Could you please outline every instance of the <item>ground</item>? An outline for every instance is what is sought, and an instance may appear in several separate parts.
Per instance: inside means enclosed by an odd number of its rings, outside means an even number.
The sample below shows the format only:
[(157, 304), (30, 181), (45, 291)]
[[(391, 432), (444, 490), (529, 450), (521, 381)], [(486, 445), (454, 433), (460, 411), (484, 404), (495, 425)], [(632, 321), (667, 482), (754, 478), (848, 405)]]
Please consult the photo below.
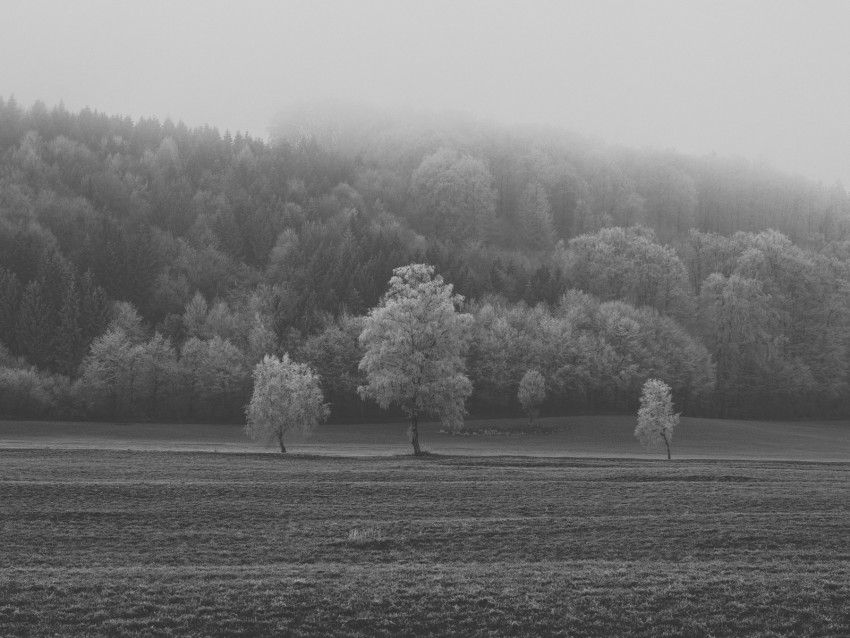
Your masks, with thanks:
[[(530, 430), (525, 419), (468, 420), (465, 436), (442, 434), (438, 423), (420, 423), (420, 439), (423, 449), (439, 454), (494, 455), (663, 458), (664, 449), (644, 450), (633, 435), (637, 417), (621, 415), (538, 418)], [(673, 435), (672, 450), (674, 459), (745, 459), (850, 461), (850, 421), (782, 422), (682, 418)], [(240, 425), (201, 424), (86, 423), (0, 421), (0, 448), (125, 449), (169, 451), (278, 452), (277, 443), (266, 447), (248, 441)], [(411, 449), (406, 437), (406, 423), (323, 424), (309, 440), (287, 442), (287, 450), (297, 453), (328, 455), (394, 455), (406, 453)]]
[[(694, 424), (696, 432), (679, 431), (680, 458), (670, 462), (627, 445), (618, 420), (574, 422), (568, 432), (544, 429), (525, 436), (502, 423), (479, 424), (486, 434), (453, 438), (430, 429), (422, 438), (427, 447), (451, 451), (422, 458), (407, 457), (402, 427), (392, 453), (371, 440), (384, 426), (368, 426), (362, 446), (375, 445), (379, 455), (346, 456), (336, 443), (357, 430), (331, 427), (289, 457), (266, 452), (160, 451), (201, 440), (203, 431), (171, 425), (172, 439), (156, 437), (156, 426), (127, 426), (118, 442), (93, 424), (28, 425), (0, 423), (0, 636), (82, 635), (143, 636), (319, 635), (816, 636), (850, 636), (850, 461), (781, 460), (773, 446), (749, 448), (749, 458), (708, 459), (715, 434), (733, 426), (728, 422)], [(828, 441), (844, 450), (831, 425), (800, 424), (775, 435), (798, 443), (789, 454), (807, 459)], [(534, 452), (547, 446), (552, 456), (568, 441), (585, 456), (607, 441), (621, 458), (513, 456), (503, 450)], [(769, 429), (769, 424), (742, 424), (744, 442), (749, 428)], [(104, 444), (85, 450), (86, 436)], [(62, 427), (71, 439), (47, 432)], [(477, 444), (477, 454), (461, 452)]]

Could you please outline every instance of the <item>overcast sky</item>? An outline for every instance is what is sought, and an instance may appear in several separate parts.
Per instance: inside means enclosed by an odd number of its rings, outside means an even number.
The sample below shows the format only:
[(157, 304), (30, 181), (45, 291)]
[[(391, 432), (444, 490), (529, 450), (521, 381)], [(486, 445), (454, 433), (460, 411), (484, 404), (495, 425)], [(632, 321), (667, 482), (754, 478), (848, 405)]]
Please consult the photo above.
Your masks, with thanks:
[(167, 117), (193, 125), (208, 124), (265, 138), (270, 117), (291, 102), (328, 97), (379, 105), (458, 110), (497, 121), (553, 124), (615, 144), (656, 147), (698, 154), (741, 155), (830, 183), (839, 178), (850, 189), (850, 0), (609, 0), (554, 1), (314, 0), (296, 1), (138, 0), (3, 0), (3, 32), (0, 38), (0, 95), (29, 107), (36, 99), (76, 111), (87, 106), (110, 114)]

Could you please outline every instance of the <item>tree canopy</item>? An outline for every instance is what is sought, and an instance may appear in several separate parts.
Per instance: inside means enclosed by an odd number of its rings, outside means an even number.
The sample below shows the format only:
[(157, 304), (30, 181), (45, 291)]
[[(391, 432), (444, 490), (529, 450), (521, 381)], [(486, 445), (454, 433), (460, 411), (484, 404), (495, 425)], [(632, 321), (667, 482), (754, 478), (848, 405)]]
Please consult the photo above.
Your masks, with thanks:
[(668, 461), (671, 457), (670, 446), (674, 429), (679, 423), (679, 415), (673, 412), (672, 400), (670, 387), (662, 381), (655, 379), (648, 379), (643, 386), (638, 414), (638, 421), (635, 431), (635, 435), (644, 446), (651, 447), (664, 444), (666, 448)]
[(318, 376), (305, 364), (294, 362), (285, 353), (282, 358), (267, 355), (253, 370), (254, 386), (251, 399), (246, 408), (246, 432), (250, 438), (267, 443), (277, 440), (282, 454), (286, 452), (284, 437), (295, 432), (306, 435), (312, 432), (316, 426), (327, 418), (329, 411), (320, 388)]
[(374, 399), (384, 410), (396, 404), (410, 421), (410, 438), (415, 454), (419, 455), (418, 422), (420, 415), (435, 415), (450, 429), (462, 428), (466, 399), (473, 389), (465, 371), (465, 357), (472, 316), (457, 310), (464, 299), (452, 292), (452, 285), (445, 283), (440, 275), (434, 275), (434, 267), (423, 264), (412, 264), (394, 270), (388, 289), (378, 306), (371, 310), (365, 321), (359, 341), (365, 352), (359, 368), (366, 374), (366, 383), (357, 389), (363, 398)]

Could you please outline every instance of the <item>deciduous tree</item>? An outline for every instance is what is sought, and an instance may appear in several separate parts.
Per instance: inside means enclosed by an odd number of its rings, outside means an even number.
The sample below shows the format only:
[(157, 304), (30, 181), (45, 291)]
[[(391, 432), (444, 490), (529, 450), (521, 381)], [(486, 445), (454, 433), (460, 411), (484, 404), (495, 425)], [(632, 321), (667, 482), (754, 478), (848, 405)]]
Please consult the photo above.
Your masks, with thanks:
[(645, 447), (654, 447), (664, 443), (666, 447), (668, 461), (671, 457), (670, 446), (674, 429), (679, 421), (679, 415), (673, 412), (672, 400), (670, 387), (662, 381), (657, 379), (649, 379), (644, 384), (640, 401), (640, 408), (638, 412), (638, 423), (634, 434)]
[(435, 234), (445, 239), (471, 239), (484, 238), (492, 222), (496, 207), (496, 196), (492, 176), (483, 162), (469, 155), (460, 155), (450, 148), (443, 148), (424, 159), (411, 177), (411, 201), (415, 211), (414, 224), (429, 234)]
[(465, 373), (465, 357), (469, 329), (473, 320), (471, 315), (458, 312), (463, 297), (453, 294), (453, 285), (444, 283), (442, 277), (434, 274), (434, 267), (424, 264), (413, 264), (394, 269), (388, 290), (378, 306), (372, 309), (366, 319), (359, 341), (365, 352), (359, 368), (366, 373), (367, 383), (357, 389), (361, 397), (374, 399), (384, 410), (398, 404), (410, 421), (410, 441), (416, 455), (421, 454), (418, 437), (418, 419), (423, 414), (435, 414), (448, 428), (456, 429), (462, 426), (465, 400), (471, 392), (472, 386)]
[(276, 440), (279, 444), (281, 453), (285, 453), (284, 435), (296, 431), (307, 435), (329, 416), (329, 407), (325, 404), (317, 375), (305, 364), (293, 362), (285, 353), (281, 360), (272, 355), (265, 356), (262, 362), (258, 363), (253, 371), (254, 385), (252, 397), (246, 408), (246, 432), (251, 439), (269, 443)]
[(533, 423), (533, 419), (538, 414), (540, 405), (545, 401), (546, 393), (545, 379), (541, 373), (534, 369), (530, 369), (524, 375), (519, 384), (517, 397), (524, 411), (529, 418), (529, 424)]
[(131, 356), (132, 344), (122, 327), (114, 326), (93, 341), (90, 351), (81, 367), (81, 384), (88, 395), (90, 404), (96, 407), (104, 402), (108, 404), (110, 415), (114, 418), (118, 415), (119, 401), (126, 391), (128, 367), (133, 360)]
[(179, 365), (179, 373), (183, 380), (183, 392), (186, 399), (187, 415), (191, 417), (198, 411), (198, 400), (207, 401), (206, 411), (211, 412), (210, 407), (216, 407), (219, 418), (226, 415), (235, 400), (241, 393), (248, 374), (245, 364), (245, 355), (240, 349), (229, 341), (216, 336), (209, 340), (203, 340), (193, 337), (183, 344)]

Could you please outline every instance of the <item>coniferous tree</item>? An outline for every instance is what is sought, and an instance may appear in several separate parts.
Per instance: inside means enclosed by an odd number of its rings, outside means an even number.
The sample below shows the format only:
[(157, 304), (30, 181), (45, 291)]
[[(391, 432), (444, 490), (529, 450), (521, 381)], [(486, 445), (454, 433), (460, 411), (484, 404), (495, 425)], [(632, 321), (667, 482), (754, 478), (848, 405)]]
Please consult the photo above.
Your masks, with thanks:
[(50, 322), (50, 307), (45, 301), (42, 283), (38, 280), (33, 280), (27, 284), (21, 296), (21, 302), (17, 320), (16, 341), (18, 352), (33, 364), (39, 367), (47, 367), (52, 358), (52, 339)]
[(4, 344), (11, 352), (17, 352), (17, 343), (16, 336), (20, 297), (20, 283), (15, 273), (6, 270), (0, 266), (0, 343)]
[(88, 269), (80, 279), (79, 292), (79, 322), (81, 337), (81, 349), (86, 352), (93, 339), (103, 333), (109, 323), (110, 315), (110, 306), (105, 291), (95, 281), (93, 273)]
[(519, 215), (520, 229), (524, 237), (526, 245), (535, 250), (544, 250), (552, 247), (556, 239), (550, 204), (544, 188), (540, 184), (535, 182), (527, 186), (521, 197), (518, 214)]
[(54, 363), (55, 369), (65, 375), (72, 376), (79, 366), (85, 353), (84, 349), (86, 345), (84, 341), (82, 327), (80, 321), (80, 298), (76, 282), (72, 279), (67, 287), (59, 314), (59, 323), (55, 330), (54, 345), (55, 354)]

